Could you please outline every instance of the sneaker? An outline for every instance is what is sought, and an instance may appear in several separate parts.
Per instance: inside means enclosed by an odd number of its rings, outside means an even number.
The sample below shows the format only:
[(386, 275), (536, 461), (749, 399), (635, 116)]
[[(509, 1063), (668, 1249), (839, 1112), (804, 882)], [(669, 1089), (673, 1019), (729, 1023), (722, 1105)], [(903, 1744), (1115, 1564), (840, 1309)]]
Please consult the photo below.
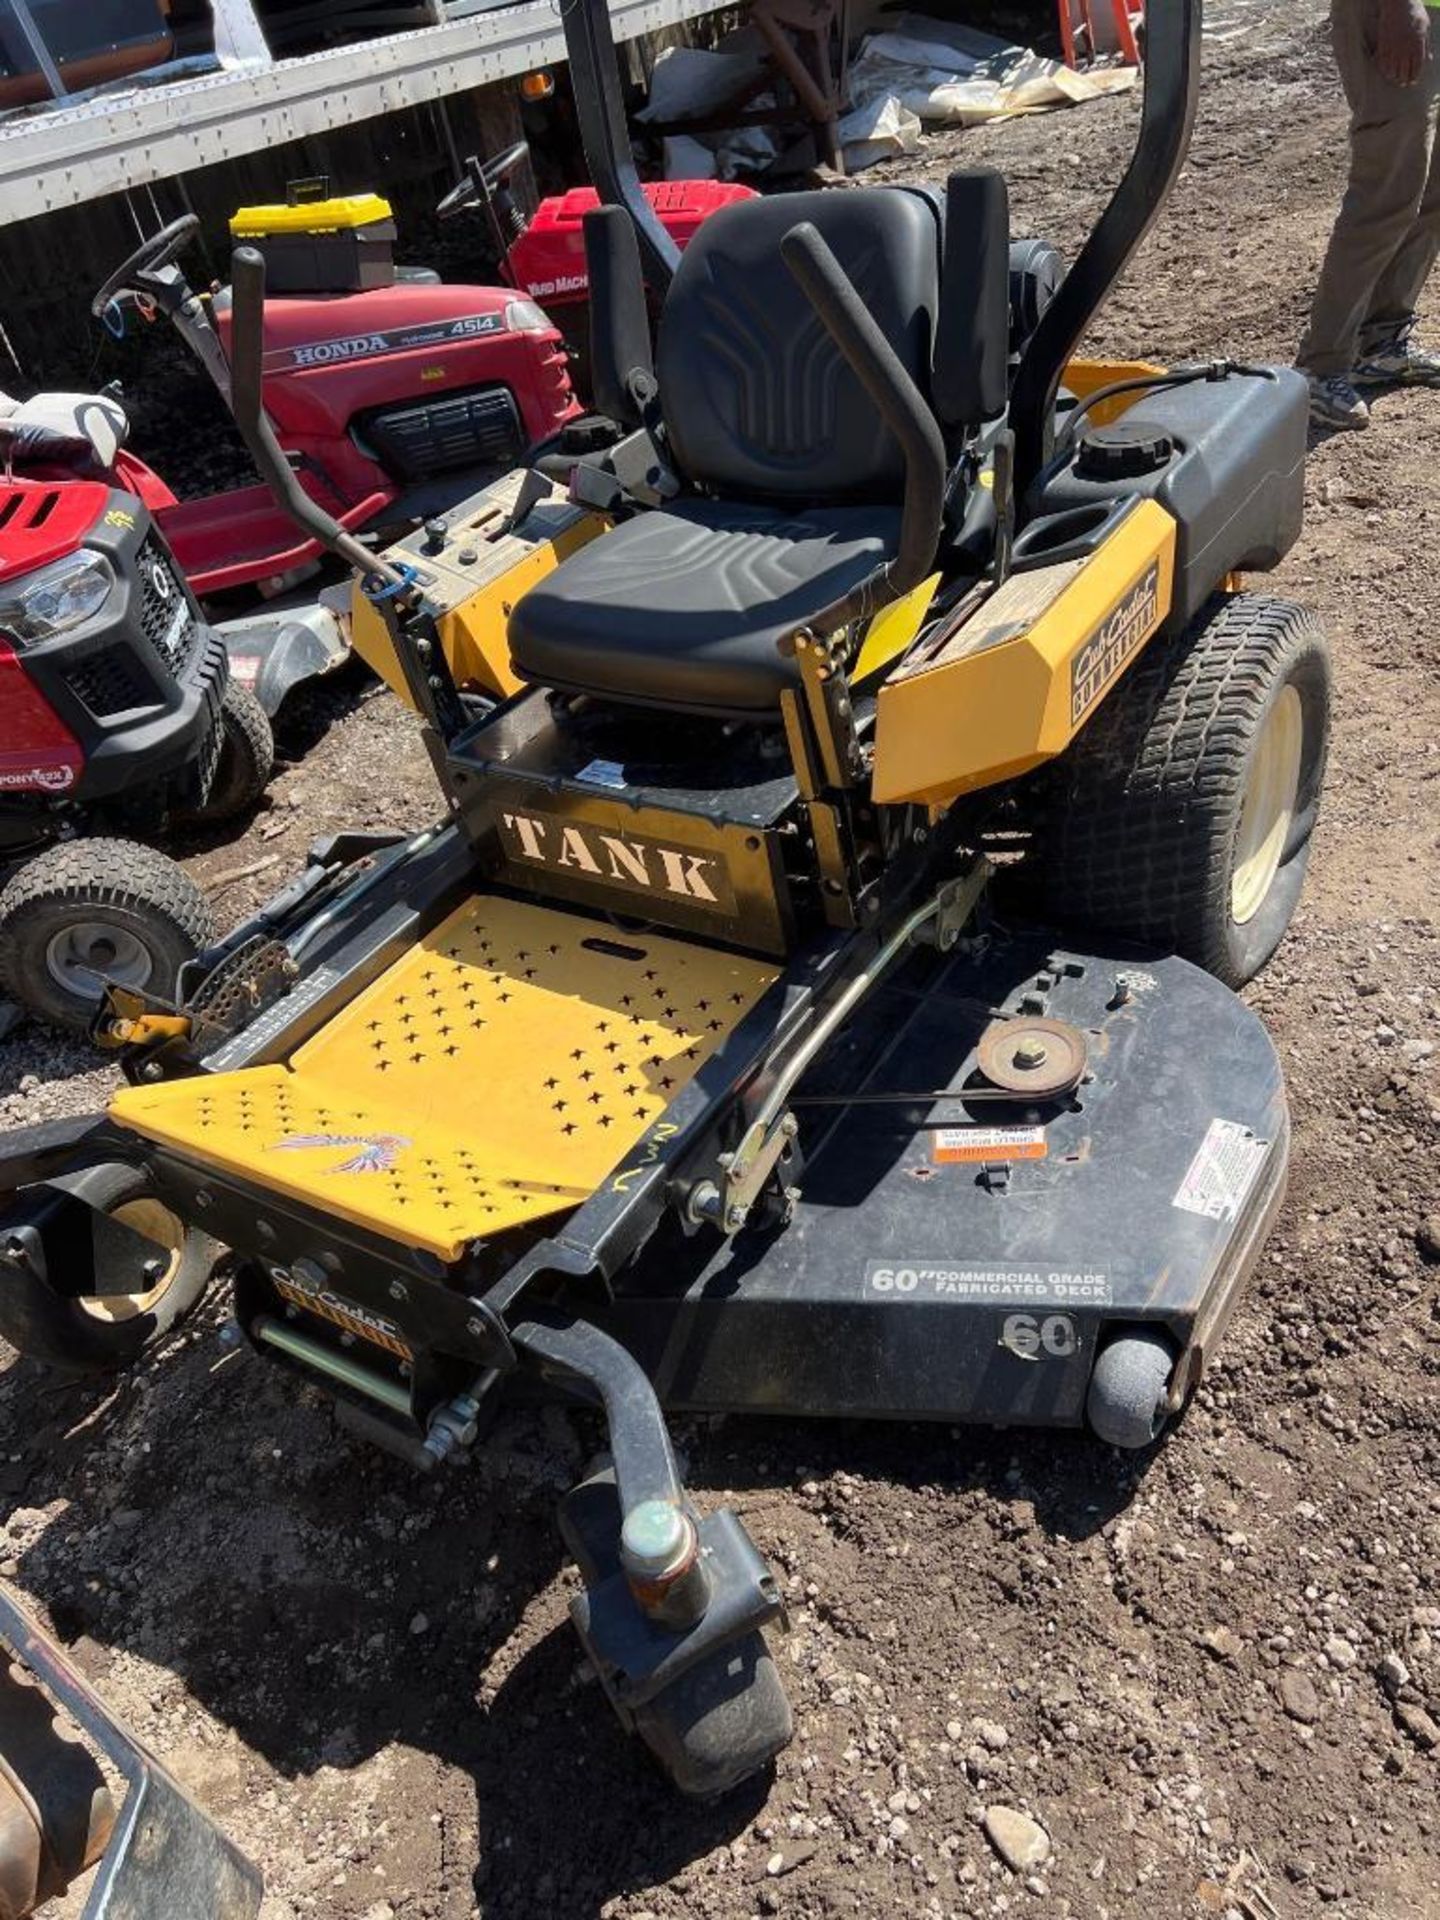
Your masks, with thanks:
[(1414, 320), (1400, 326), (1390, 337), (1364, 349), (1351, 377), (1353, 385), (1421, 385), (1440, 386), (1440, 354), (1417, 344), (1413, 338)]
[(1309, 379), (1311, 420), (1318, 424), (1345, 430), (1363, 429), (1370, 424), (1370, 411), (1347, 375), (1324, 376), (1312, 375)]

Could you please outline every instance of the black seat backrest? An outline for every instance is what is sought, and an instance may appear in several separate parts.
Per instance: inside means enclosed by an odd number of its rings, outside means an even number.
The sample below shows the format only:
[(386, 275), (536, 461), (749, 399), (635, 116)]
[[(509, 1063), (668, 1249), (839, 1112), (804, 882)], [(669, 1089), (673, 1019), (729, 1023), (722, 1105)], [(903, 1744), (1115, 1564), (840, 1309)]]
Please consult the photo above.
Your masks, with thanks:
[(922, 393), (928, 396), (940, 296), (941, 229), (937, 208), (921, 195), (901, 189), (861, 188), (782, 195), (738, 203), (712, 214), (690, 241), (668, 293), (659, 328), (656, 368), (670, 446), (685, 477), (728, 497), (826, 502), (897, 498), (904, 478), (900, 448), (783, 261), (779, 243), (795, 224), (809, 220), (819, 230)]

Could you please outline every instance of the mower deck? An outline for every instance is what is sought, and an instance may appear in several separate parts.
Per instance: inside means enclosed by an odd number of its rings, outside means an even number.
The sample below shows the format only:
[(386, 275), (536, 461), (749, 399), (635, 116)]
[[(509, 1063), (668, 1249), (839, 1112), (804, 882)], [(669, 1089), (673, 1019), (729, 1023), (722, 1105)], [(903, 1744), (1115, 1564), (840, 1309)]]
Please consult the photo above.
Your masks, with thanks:
[[(1153, 1323), (1183, 1356), (1172, 1397), (1179, 1406), (1219, 1338), (1283, 1192), (1289, 1128), (1279, 1064), (1261, 1023), (1226, 987), (1182, 960), (1064, 951), (1040, 933), (1023, 933), (943, 964), (918, 960), (879, 993), (794, 1102), (807, 1154), (795, 1217), (780, 1235), (749, 1232), (713, 1248), (699, 1268), (662, 1236), (619, 1281), (607, 1327), (640, 1357), (667, 1407), (1079, 1426), (1098, 1347), (1114, 1327)], [(1019, 1107), (977, 1098), (976, 1045), (997, 1019), (1063, 1021), (1084, 1037), (1087, 1075), (1073, 1093)], [(1177, 1047), (1185, 1034), (1206, 1036), (1204, 1047)]]
[(281, 1066), (266, 1066), (124, 1090), (111, 1105), (114, 1121), (196, 1160), (445, 1260), (458, 1259), (467, 1242), (574, 1207), (585, 1200), (684, 1087), (777, 975), (775, 965), (657, 935), (617, 934), (608, 922), (482, 894), (449, 916)]

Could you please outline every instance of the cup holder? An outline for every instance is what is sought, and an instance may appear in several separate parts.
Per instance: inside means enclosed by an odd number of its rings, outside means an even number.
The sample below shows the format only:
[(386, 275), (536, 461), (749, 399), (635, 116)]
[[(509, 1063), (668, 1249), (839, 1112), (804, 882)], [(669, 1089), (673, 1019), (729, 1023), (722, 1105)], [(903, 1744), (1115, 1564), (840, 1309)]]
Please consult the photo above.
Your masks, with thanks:
[(1012, 571), (1020, 571), (1087, 557), (1096, 551), (1134, 502), (1129, 497), (1082, 504), (1043, 515), (1029, 523), (1015, 541), (1012, 553)]

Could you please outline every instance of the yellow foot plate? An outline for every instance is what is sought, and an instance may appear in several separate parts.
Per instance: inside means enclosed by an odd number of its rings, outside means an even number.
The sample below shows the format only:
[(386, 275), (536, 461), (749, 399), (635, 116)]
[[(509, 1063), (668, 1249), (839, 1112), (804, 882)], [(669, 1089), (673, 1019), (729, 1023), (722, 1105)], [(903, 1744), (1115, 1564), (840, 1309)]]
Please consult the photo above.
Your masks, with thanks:
[(777, 966), (655, 935), (619, 934), (608, 924), (530, 904), (480, 895), (461, 907), (299, 1050), (288, 1063), (123, 1090), (110, 1107), (115, 1121), (182, 1154), (406, 1244), (454, 1260), (467, 1242), (577, 1205), (591, 1195), (776, 978)]

